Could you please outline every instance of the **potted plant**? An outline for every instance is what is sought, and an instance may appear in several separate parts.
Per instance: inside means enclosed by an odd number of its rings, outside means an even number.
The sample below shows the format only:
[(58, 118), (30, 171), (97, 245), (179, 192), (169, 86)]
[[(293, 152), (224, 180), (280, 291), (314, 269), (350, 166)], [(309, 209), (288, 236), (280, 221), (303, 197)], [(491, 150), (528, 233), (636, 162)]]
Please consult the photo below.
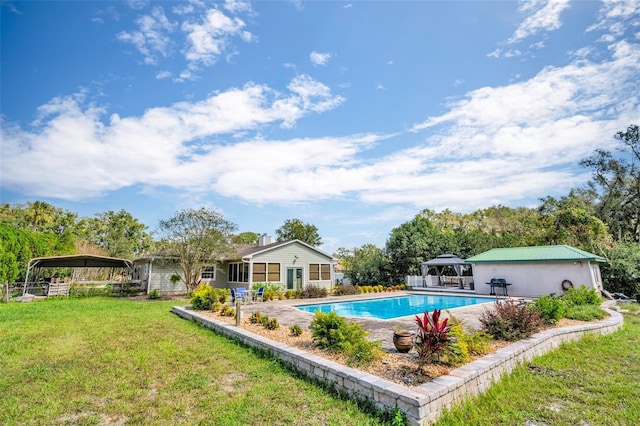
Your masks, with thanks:
[(395, 347), (399, 352), (404, 353), (408, 353), (414, 345), (413, 338), (413, 333), (402, 329), (398, 326), (394, 332), (393, 338), (393, 342)]

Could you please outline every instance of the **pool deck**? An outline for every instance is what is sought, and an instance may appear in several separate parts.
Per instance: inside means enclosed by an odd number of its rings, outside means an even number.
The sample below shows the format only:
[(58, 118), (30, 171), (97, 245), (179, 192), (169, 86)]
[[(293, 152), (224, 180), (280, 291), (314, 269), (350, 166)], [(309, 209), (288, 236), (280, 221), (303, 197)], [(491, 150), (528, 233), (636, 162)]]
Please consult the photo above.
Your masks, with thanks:
[[(268, 316), (277, 318), (281, 325), (286, 326), (299, 325), (304, 328), (308, 328), (314, 317), (313, 313), (304, 312), (294, 307), (298, 305), (353, 301), (376, 299), (402, 296), (412, 294), (424, 295), (425, 291), (396, 291), (381, 293), (370, 293), (348, 296), (333, 296), (317, 299), (306, 299), (276, 300), (272, 301), (241, 304), (242, 318), (248, 318), (252, 312), (258, 311)], [(416, 331), (415, 314), (400, 318), (384, 320), (369, 318), (347, 317), (348, 320), (361, 324), (365, 330), (369, 332), (369, 338), (373, 340), (380, 340), (383, 349), (396, 352), (392, 339), (394, 330), (398, 328), (410, 331)], [(480, 328), (479, 318), (481, 313), (492, 305), (485, 303), (451, 309), (450, 312), (467, 326), (478, 329)], [(453, 292), (444, 292), (438, 291), (437, 295), (464, 296), (481, 297), (468, 293), (464, 294)], [(493, 302), (496, 298), (487, 298), (488, 302)]]

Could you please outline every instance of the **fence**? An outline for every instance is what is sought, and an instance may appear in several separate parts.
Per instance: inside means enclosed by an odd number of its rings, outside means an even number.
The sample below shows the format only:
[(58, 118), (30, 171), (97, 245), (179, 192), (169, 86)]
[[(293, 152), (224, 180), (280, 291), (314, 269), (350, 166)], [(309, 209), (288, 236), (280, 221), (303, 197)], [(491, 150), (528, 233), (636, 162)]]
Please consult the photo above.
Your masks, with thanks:
[(473, 290), (474, 288), (474, 284), (473, 277), (465, 276), (460, 277), (454, 276), (440, 276), (440, 282), (438, 282), (438, 277), (436, 276), (426, 275), (428, 276), (406, 276), (406, 283), (408, 287), (435, 288), (444, 288), (459, 289), (460, 281), (462, 281), (463, 288)]

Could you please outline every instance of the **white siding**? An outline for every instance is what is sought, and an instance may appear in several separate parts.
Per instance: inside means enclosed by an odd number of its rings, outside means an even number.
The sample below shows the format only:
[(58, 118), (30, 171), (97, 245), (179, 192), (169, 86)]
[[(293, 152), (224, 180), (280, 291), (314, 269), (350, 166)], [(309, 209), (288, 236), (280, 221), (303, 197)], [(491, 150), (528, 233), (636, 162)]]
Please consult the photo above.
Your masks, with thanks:
[[(593, 265), (588, 262), (534, 262), (530, 263), (478, 263), (473, 265), (473, 272), (476, 294), (490, 294), (490, 286), (486, 284), (493, 278), (503, 278), (512, 285), (508, 287), (508, 296), (525, 297), (536, 297), (553, 293), (560, 296), (563, 292), (561, 284), (565, 280), (570, 280), (575, 288), (581, 285), (600, 290), (600, 286), (594, 280), (594, 267), (598, 269), (599, 276), (599, 268), (598, 264)], [(497, 294), (502, 294), (502, 289), (496, 288)]]
[[(331, 290), (334, 277), (334, 271), (331, 257), (322, 254), (299, 243), (291, 243), (282, 247), (278, 247), (261, 254), (254, 255), (253, 260), (254, 263), (280, 263), (281, 267), (281, 284), (286, 285), (286, 274), (287, 268), (303, 268), (303, 288), (311, 284)], [(309, 263), (321, 263), (330, 264), (330, 280), (309, 282)]]

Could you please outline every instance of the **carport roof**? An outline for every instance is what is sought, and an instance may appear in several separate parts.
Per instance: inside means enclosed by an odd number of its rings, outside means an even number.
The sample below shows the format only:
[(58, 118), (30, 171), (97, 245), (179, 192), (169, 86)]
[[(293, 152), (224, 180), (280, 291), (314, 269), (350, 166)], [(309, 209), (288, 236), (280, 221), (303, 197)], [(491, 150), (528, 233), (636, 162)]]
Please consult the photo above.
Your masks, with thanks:
[(131, 267), (131, 261), (124, 259), (102, 256), (86, 254), (81, 254), (77, 255), (55, 256), (35, 258), (31, 259), (27, 268), (38, 267), (42, 268), (53, 267), (100, 267), (123, 268), (127, 268)]
[(552, 246), (519, 247), (513, 248), (496, 248), (467, 259), (467, 263), (498, 263), (521, 262), (534, 262), (593, 261), (603, 263), (607, 261), (602, 257), (567, 245), (556, 245)]

